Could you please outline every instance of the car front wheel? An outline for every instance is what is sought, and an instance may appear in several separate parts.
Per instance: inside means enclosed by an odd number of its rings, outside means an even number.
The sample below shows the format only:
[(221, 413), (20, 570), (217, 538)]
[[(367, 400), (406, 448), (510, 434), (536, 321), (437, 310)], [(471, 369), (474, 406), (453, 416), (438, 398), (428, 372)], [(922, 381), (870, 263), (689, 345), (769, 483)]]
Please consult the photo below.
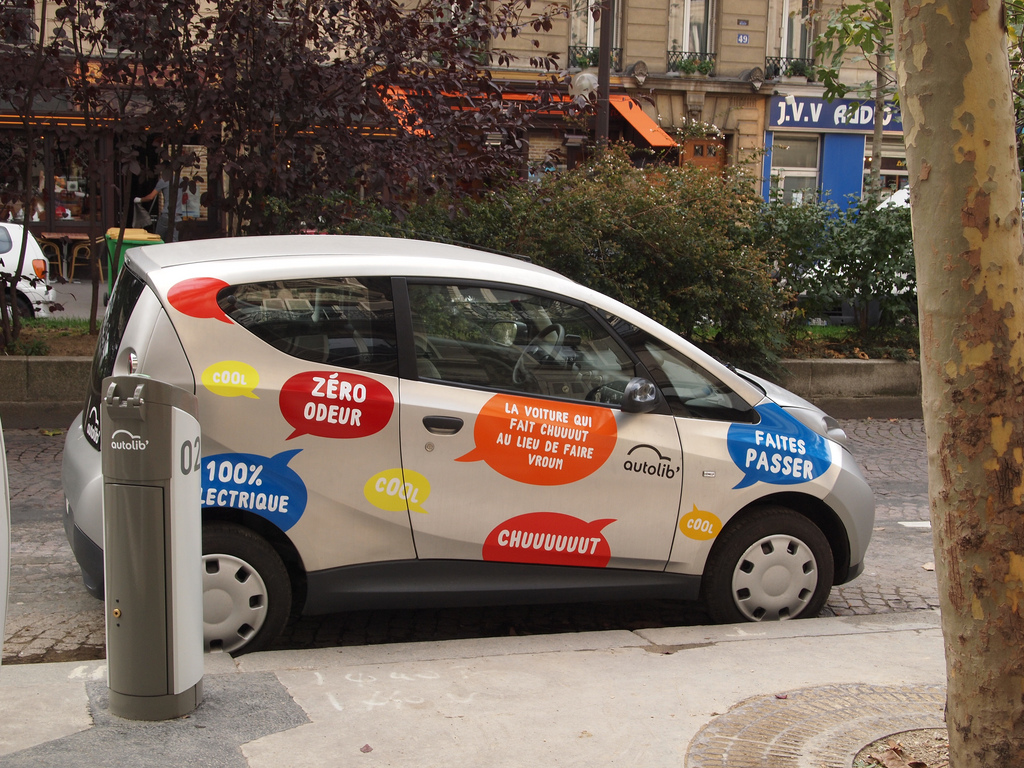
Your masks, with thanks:
[(227, 523), (210, 523), (203, 528), (203, 574), (204, 645), (207, 651), (223, 651), (235, 654), (266, 649), (285, 627), (291, 609), (291, 585), (287, 570), (278, 554), (266, 540), (247, 528)]
[(834, 563), (830, 546), (825, 536), (813, 522), (793, 510), (772, 506), (753, 511), (723, 532), (710, 555), (703, 583), (704, 600), (713, 619), (720, 623), (778, 620), (813, 617), (819, 614), (828, 598), (833, 581)]

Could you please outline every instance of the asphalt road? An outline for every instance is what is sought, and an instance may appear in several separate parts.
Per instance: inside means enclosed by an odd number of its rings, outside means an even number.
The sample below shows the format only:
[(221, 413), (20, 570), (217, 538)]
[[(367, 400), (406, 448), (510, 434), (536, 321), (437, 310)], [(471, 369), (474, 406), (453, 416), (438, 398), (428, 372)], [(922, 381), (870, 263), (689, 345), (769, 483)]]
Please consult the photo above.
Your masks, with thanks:
[[(12, 526), (12, 557), (9, 605), (3, 645), (3, 664), (103, 659), (105, 638), (101, 603), (86, 593), (62, 528), (63, 498), (60, 487), (63, 435), (31, 430), (4, 430), (11, 492)], [(923, 424), (920, 420), (860, 420), (843, 422), (855, 453), (876, 495), (876, 524), (863, 575), (847, 585), (834, 588), (826, 609), (828, 615), (870, 614), (914, 611), (938, 607), (927, 499), (926, 451)], [(282, 649), (442, 640), (446, 639), (694, 625), (709, 621), (699, 605), (670, 601), (637, 601), (558, 605), (394, 611), (363, 611), (324, 617), (301, 618), (290, 626), (275, 647)]]

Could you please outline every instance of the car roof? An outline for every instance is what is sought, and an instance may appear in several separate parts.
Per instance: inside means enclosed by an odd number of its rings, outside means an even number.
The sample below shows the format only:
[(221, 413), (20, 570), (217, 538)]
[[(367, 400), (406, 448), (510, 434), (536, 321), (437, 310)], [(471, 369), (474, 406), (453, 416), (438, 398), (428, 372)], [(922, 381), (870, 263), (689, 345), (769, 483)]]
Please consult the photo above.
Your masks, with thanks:
[(658, 336), (673, 338), (673, 343), (688, 349), (691, 356), (726, 380), (735, 389), (746, 390), (754, 403), (760, 394), (753, 385), (651, 318), (611, 297), (580, 284), (563, 275), (527, 261), (464, 247), (412, 239), (339, 235), (278, 235), (229, 238), (142, 245), (126, 251), (126, 263), (163, 297), (178, 280), (206, 276), (213, 271), (230, 284), (287, 278), (324, 277), (332, 273), (347, 276), (399, 276), (491, 281), (563, 294), (612, 311), (627, 321)]
[[(431, 270), (440, 268), (447, 274), (461, 274), (484, 266), (572, 283), (569, 279), (555, 272), (519, 259), (464, 247), (412, 239), (339, 235), (275, 235), (216, 239), (140, 246), (129, 251), (128, 258), (140, 274), (149, 274), (157, 270), (216, 263), (265, 261), (285, 257), (292, 268), (296, 267), (295, 258), (306, 257), (320, 265), (327, 259), (346, 259), (348, 268), (359, 262), (372, 262), (382, 274), (429, 274)], [(256, 264), (245, 264), (253, 269)]]

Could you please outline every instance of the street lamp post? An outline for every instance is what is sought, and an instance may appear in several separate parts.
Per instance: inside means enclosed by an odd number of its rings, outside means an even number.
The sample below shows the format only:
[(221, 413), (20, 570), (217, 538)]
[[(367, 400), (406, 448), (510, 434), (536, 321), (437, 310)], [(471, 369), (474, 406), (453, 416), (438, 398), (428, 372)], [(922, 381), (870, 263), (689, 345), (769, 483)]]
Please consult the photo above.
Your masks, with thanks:
[(606, 146), (609, 138), (610, 103), (609, 99), (610, 81), (610, 67), (614, 5), (614, 0), (602, 0), (601, 9), (601, 24), (599, 44), (598, 85), (598, 97), (595, 133), (596, 143), (600, 146)]

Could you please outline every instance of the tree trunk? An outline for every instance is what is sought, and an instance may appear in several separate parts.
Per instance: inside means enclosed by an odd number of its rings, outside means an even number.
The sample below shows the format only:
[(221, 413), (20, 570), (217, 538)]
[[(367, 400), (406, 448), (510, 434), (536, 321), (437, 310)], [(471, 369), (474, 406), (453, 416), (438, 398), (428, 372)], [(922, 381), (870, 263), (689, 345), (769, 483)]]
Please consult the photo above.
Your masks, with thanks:
[(959, 768), (1024, 766), (1024, 388), (1024, 249), (1021, 238), (1021, 192), (1002, 5), (950, 0), (893, 2), (897, 70), (909, 171), (920, 313), (924, 412), (928, 444), (931, 512), (947, 666), (947, 692), (951, 766)]

